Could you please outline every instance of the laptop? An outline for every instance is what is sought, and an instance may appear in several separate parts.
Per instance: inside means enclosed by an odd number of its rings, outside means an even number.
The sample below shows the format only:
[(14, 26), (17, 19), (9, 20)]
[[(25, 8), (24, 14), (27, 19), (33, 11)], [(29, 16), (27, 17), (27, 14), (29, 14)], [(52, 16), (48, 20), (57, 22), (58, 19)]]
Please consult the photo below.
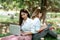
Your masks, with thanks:
[(10, 24), (9, 29), (10, 34), (15, 35), (20, 35), (21, 31), (20, 30), (20, 26), (18, 25)]

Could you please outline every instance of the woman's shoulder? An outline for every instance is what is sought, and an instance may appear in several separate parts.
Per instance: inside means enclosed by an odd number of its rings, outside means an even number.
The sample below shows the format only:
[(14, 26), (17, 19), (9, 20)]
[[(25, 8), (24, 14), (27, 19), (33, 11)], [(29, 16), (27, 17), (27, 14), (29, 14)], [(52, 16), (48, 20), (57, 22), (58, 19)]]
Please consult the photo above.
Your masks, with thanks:
[(39, 18), (34, 18), (33, 21), (33, 25), (40, 25), (40, 21)]
[(34, 18), (33, 22), (34, 21), (40, 21), (39, 18)]
[(30, 18), (28, 18), (27, 22), (32, 22), (32, 19)]

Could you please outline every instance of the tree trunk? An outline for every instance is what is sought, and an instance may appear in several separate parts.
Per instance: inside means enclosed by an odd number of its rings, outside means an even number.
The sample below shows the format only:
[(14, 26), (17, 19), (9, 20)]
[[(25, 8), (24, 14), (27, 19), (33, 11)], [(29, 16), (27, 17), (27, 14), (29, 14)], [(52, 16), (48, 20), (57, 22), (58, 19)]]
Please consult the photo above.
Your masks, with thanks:
[(42, 15), (43, 23), (44, 23), (46, 16), (46, 12), (47, 0), (41, 0), (41, 11), (43, 14)]

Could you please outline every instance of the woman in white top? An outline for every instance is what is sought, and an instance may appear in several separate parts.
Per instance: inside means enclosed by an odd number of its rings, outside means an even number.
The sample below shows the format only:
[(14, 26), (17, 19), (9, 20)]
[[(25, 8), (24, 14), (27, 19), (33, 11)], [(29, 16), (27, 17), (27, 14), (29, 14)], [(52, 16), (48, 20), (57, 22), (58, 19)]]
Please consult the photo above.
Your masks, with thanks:
[[(40, 9), (37, 9), (33, 12), (33, 14), (32, 14), (32, 19), (33, 19), (33, 28), (34, 28), (32, 32), (33, 32), (32, 40), (40, 40), (41, 37), (44, 37), (48, 33), (44, 29), (48, 27), (45, 24), (44, 27), (41, 27), (41, 21), (40, 21), (42, 16), (42, 13), (40, 12)], [(43, 30), (43, 31), (42, 31)], [(42, 32), (41, 31), (42, 31)]]
[(32, 28), (33, 24), (32, 26), (32, 19), (31, 21), (30, 16), (27, 10), (23, 9), (21, 10), (20, 10), (19, 23), (19, 24), (21, 28), (21, 32), (22, 32), (20, 36), (20, 40), (31, 40), (32, 36), (31, 33), (32, 35), (32, 30), (31, 32)]

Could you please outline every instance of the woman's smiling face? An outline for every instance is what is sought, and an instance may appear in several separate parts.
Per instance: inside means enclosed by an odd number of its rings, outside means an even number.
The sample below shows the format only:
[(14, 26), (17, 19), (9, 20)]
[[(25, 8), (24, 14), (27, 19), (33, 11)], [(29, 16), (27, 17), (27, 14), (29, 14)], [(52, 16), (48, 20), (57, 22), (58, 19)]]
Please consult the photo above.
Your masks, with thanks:
[(21, 17), (24, 19), (26, 19), (28, 14), (23, 12), (21, 12)]

